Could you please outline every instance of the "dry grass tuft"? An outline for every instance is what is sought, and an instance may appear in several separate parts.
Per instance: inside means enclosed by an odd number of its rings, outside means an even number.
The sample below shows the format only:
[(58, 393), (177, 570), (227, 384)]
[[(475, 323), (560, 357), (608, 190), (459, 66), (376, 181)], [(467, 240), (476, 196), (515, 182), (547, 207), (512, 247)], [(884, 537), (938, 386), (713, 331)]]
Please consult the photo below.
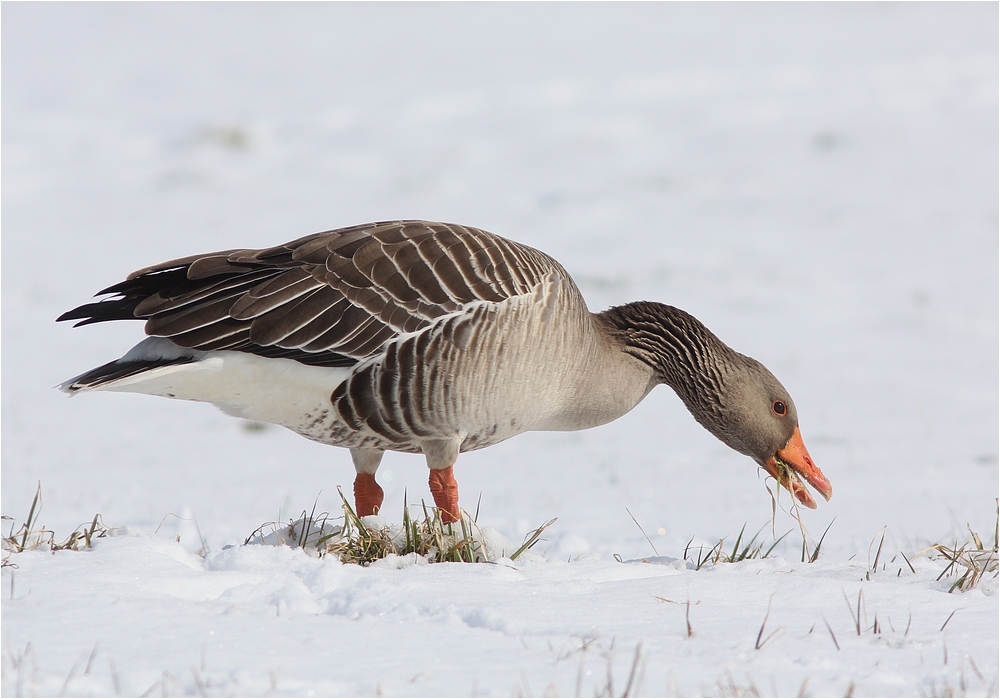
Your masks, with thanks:
[[(761, 535), (767, 525), (758, 530), (749, 540), (744, 540), (746, 523), (741, 529), (732, 548), (728, 547), (724, 537), (706, 551), (705, 546), (699, 545), (696, 549), (691, 546), (693, 537), (684, 548), (683, 559), (694, 564), (695, 569), (700, 570), (705, 564), (734, 563), (750, 559), (762, 559), (769, 558), (775, 549), (793, 530), (789, 530), (780, 536), (774, 537), (774, 518), (771, 522), (773, 539), (769, 546)], [(823, 543), (835, 520), (831, 521), (814, 547), (808, 544), (809, 535), (796, 510), (792, 515), (797, 519), (802, 540), (801, 555), (802, 562), (814, 563), (818, 560)]]
[(792, 530), (778, 537), (765, 549), (765, 540), (758, 540), (765, 527), (763, 527), (749, 540), (744, 540), (745, 528), (745, 523), (730, 551), (726, 545), (724, 537), (716, 544), (706, 551), (704, 546), (699, 546), (696, 551), (691, 545), (693, 537), (685, 547), (683, 556), (684, 560), (694, 564), (697, 571), (707, 564), (732, 563), (750, 559), (761, 559), (768, 558), (776, 547)]
[(984, 577), (991, 576), (995, 578), (1000, 576), (998, 568), (998, 534), (1000, 534), (1000, 499), (998, 499), (997, 516), (994, 534), (994, 542), (991, 548), (987, 548), (978, 534), (967, 525), (971, 538), (961, 544), (957, 542), (952, 546), (937, 544), (922, 552), (930, 557), (946, 560), (947, 564), (937, 579), (953, 576), (957, 577), (948, 592), (969, 590), (977, 586)]
[(81, 525), (62, 541), (57, 541), (54, 532), (38, 524), (42, 504), (40, 483), (39, 484), (25, 520), (19, 529), (14, 530), (14, 519), (4, 515), (3, 519), (11, 522), (9, 533), (2, 537), (3, 565), (10, 565), (9, 559), (12, 554), (37, 549), (52, 551), (67, 550), (79, 550), (92, 547), (93, 540), (107, 536), (109, 530), (103, 523), (99, 514), (95, 515), (90, 523)]
[[(439, 509), (422, 505), (423, 517), (414, 519), (404, 503), (401, 525), (389, 525), (380, 517), (359, 517), (338, 487), (342, 503), (343, 523), (333, 525), (329, 513), (303, 512), (301, 518), (288, 524), (268, 523), (257, 529), (244, 543), (257, 539), (264, 543), (293, 545), (320, 556), (333, 555), (343, 562), (366, 566), (390, 556), (407, 556), (413, 554), (429, 563), (453, 562), (476, 563), (491, 562), (507, 552), (488, 550), (487, 538), (477, 524), (476, 518), (463, 511), (461, 519), (455, 523), (443, 523)], [(542, 532), (557, 520), (552, 519), (528, 534), (521, 546), (508, 556), (514, 560), (540, 541)]]

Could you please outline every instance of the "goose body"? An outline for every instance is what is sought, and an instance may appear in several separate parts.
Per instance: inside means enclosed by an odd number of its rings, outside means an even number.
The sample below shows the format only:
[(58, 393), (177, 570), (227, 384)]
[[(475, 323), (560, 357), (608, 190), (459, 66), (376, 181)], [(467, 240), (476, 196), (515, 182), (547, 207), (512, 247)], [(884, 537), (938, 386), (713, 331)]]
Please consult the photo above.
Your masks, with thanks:
[(374, 478), (384, 450), (425, 454), (432, 494), (446, 521), (458, 518), (458, 494), (452, 468), (460, 452), (484, 448), (529, 430), (578, 430), (605, 424), (627, 413), (660, 382), (672, 386), (699, 422), (736, 450), (752, 457), (807, 506), (815, 506), (799, 475), (828, 499), (833, 490), (804, 450), (791, 397), (761, 364), (728, 348), (692, 316), (664, 304), (639, 302), (591, 314), (574, 281), (557, 261), (536, 250), (475, 228), (413, 220), (362, 225), (316, 234), (265, 250), (231, 250), (182, 258), (134, 272), (126, 280), (98, 293), (111, 298), (77, 308), (58, 318), (86, 323), (143, 318), (148, 337), (121, 358), (67, 381), (60, 388), (71, 394), (91, 390), (125, 391), (213, 403), (230, 415), (281, 425), (317, 442), (350, 448), (356, 470), (355, 495), (358, 514), (372, 514), (381, 506), (382, 493)]

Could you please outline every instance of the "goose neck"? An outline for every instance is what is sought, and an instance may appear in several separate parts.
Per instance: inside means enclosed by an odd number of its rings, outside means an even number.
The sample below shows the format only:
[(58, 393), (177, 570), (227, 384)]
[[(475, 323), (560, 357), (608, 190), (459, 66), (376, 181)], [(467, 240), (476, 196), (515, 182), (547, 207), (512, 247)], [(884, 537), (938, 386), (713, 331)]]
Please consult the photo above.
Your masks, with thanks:
[(703, 324), (691, 315), (677, 308), (660, 303), (641, 301), (611, 308), (597, 315), (606, 332), (620, 343), (621, 350), (651, 366), (659, 382), (669, 385), (681, 398), (696, 417), (719, 411), (727, 377), (732, 367), (738, 364), (741, 356), (723, 343)]

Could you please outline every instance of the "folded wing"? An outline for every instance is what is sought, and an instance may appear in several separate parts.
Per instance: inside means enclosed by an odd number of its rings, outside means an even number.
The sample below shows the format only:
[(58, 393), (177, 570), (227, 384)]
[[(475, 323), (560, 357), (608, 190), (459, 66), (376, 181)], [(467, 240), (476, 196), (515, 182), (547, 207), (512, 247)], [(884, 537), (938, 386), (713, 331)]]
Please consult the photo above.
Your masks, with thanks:
[(415, 221), (397, 221), (362, 225), (311, 235), (277, 247), (261, 250), (231, 250), (176, 259), (132, 273), (126, 280), (98, 293), (112, 298), (81, 306), (61, 316), (58, 320), (79, 320), (78, 325), (121, 319), (145, 319), (147, 335), (168, 338), (179, 346), (200, 350), (236, 350), (271, 357), (283, 357), (318, 366), (350, 366), (380, 350), (384, 343), (401, 333), (416, 332), (440, 317), (475, 301), (497, 302), (529, 292), (552, 272), (569, 279), (562, 267), (543, 253), (478, 229), (450, 224)]

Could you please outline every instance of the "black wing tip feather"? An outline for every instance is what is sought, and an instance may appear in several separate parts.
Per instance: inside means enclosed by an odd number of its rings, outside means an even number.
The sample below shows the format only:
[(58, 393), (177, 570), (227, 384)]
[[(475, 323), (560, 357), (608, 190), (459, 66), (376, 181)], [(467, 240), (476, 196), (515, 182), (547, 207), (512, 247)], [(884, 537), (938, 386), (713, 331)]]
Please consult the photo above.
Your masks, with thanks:
[(66, 312), (62, 314), (56, 318), (56, 322), (62, 322), (70, 320), (74, 320), (90, 316), (81, 315), (80, 312), (85, 307), (81, 306)]
[(73, 327), (78, 327), (94, 323), (118, 320), (134, 320), (139, 319), (134, 314), (134, 310), (139, 300), (135, 299), (124, 298), (85, 304), (64, 313), (57, 318), (56, 323), (71, 320), (79, 320)]
[(59, 316), (55, 321), (81, 320), (74, 327), (115, 320), (130, 320), (143, 319), (135, 315), (135, 310), (141, 301), (163, 289), (184, 281), (187, 274), (187, 266), (178, 266), (163, 270), (157, 270), (119, 282), (96, 293), (95, 297), (114, 295), (119, 297), (81, 305)]

